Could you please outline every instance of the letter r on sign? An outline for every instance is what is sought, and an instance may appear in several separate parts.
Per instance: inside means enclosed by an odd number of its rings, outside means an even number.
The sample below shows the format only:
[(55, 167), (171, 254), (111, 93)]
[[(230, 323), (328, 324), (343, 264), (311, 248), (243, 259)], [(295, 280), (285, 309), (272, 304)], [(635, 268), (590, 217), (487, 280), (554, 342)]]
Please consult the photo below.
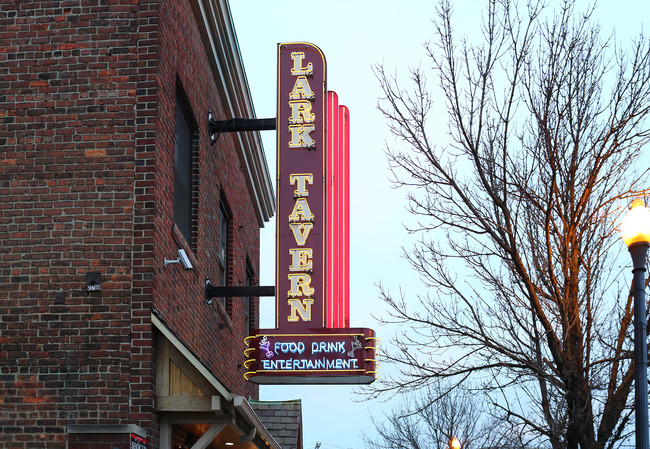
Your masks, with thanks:
[(288, 296), (292, 297), (301, 296), (312, 296), (316, 290), (310, 286), (311, 280), (311, 276), (307, 274), (304, 274), (287, 274), (290, 281), (290, 289), (288, 292)]

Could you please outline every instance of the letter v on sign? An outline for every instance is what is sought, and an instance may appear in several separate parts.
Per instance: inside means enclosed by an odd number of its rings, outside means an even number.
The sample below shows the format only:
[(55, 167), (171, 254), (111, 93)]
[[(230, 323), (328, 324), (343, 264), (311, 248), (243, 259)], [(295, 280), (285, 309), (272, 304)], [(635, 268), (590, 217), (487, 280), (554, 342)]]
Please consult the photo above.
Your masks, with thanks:
[(296, 244), (299, 246), (304, 246), (309, 235), (313, 227), (313, 223), (290, 223), (289, 225), (295, 239)]

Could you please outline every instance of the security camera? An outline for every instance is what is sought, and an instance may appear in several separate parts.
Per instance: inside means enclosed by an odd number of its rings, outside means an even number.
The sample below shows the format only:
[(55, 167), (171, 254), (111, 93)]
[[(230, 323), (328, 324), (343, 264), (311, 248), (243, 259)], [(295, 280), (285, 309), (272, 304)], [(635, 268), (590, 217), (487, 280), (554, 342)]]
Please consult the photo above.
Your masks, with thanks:
[(164, 259), (164, 267), (166, 267), (170, 264), (180, 263), (185, 270), (189, 270), (194, 269), (192, 265), (189, 258), (184, 249), (179, 249), (177, 253), (179, 258), (175, 259)]
[(185, 270), (191, 270), (193, 267), (190, 261), (188, 256), (184, 250), (185, 249), (179, 249), (178, 252), (178, 259)]

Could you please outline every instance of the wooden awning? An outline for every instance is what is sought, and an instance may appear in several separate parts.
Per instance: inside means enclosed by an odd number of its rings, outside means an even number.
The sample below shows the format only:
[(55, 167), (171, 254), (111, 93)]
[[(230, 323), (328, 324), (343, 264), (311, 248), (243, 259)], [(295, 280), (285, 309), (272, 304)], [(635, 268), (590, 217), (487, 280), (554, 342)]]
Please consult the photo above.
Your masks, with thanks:
[(245, 398), (229, 392), (186, 346), (177, 338), (157, 315), (151, 314), (152, 325), (157, 330), (156, 341), (156, 411), (160, 417), (160, 449), (172, 449), (172, 431), (175, 425), (186, 434), (193, 435), (191, 449), (205, 449), (213, 446), (223, 447), (226, 443), (234, 449), (282, 449), (264, 426)]

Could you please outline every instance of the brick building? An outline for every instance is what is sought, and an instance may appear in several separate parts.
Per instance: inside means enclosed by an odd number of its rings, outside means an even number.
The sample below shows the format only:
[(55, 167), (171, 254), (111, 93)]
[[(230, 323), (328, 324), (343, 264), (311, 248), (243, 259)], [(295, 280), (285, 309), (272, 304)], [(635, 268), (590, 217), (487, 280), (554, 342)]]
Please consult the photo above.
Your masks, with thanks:
[[(258, 132), (223, 133), (213, 145), (207, 127), (209, 111), (217, 119), (255, 116), (227, 0), (8, 0), (0, 3), (0, 286), (0, 448), (118, 449), (143, 445), (149, 448), (232, 447), (280, 447), (247, 400), (258, 398), (258, 387), (243, 380), (243, 339), (258, 323), (256, 298), (237, 297), (205, 299), (205, 279), (216, 285), (240, 286), (255, 285), (259, 268), (259, 230), (274, 212), (273, 190)], [(188, 257), (182, 263), (165, 264), (179, 260), (179, 249)]]

